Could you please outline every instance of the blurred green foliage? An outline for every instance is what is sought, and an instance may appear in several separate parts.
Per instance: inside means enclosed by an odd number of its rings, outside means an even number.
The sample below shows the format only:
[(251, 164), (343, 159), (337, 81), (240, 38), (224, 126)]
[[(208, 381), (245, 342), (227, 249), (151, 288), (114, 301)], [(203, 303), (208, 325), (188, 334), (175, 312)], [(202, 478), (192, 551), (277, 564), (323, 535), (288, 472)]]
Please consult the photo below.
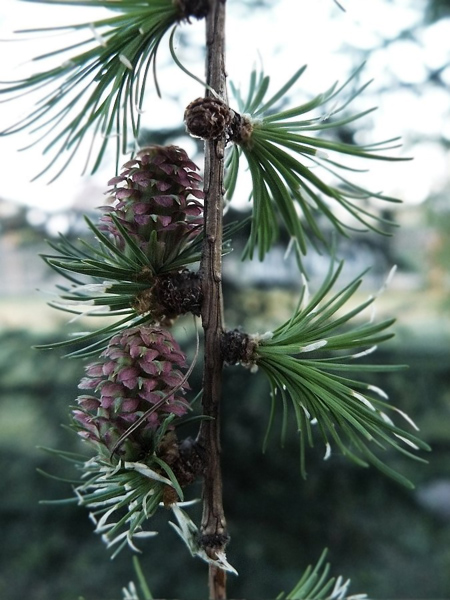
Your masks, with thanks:
[[(317, 449), (309, 453), (307, 485), (300, 479), (297, 443), (294, 430), (283, 450), (274, 436), (265, 456), (260, 451), (268, 416), (268, 390), (264, 378), (237, 367), (227, 369), (225, 384), (223, 454), (226, 509), (232, 538), (240, 541), (230, 545), (229, 559), (243, 575), (229, 578), (230, 598), (273, 598), (282, 590), (290, 590), (306, 565), (317, 560), (324, 546), (329, 546), (333, 573), (351, 575), (353, 592), (365, 591), (375, 598), (442, 598), (450, 596), (450, 523), (422, 508), (415, 495), (383, 477), (374, 469), (362, 470), (334, 455), (325, 463)], [(20, 330), (3, 334), (0, 339), (0, 435), (3, 488), (0, 503), (2, 542), (0, 553), (0, 598), (11, 600), (73, 600), (81, 595), (87, 600), (120, 599), (120, 589), (132, 579), (131, 556), (126, 551), (111, 562), (101, 540), (92, 534), (93, 527), (85, 510), (73, 505), (59, 507), (38, 504), (40, 500), (70, 497), (70, 486), (37, 474), (37, 468), (62, 477), (71, 477), (70, 467), (35, 446), (47, 446), (68, 450), (84, 450), (77, 438), (61, 426), (68, 424), (68, 409), (77, 392), (76, 387), (83, 368), (81, 362), (62, 360), (58, 352), (36, 352), (30, 346), (51, 341)], [(410, 371), (377, 376), (377, 382), (421, 425), (423, 437), (434, 447), (429, 465), (418, 465), (392, 453), (390, 464), (412, 479), (417, 485), (450, 476), (448, 466), (450, 459), (450, 369), (446, 347), (425, 346), (413, 338), (405, 345), (379, 357), (380, 362), (409, 362)], [(160, 539), (144, 542), (141, 562), (155, 597), (205, 598), (207, 593), (205, 567), (200, 561), (193, 561), (167, 524), (163, 513), (155, 524)], [(192, 387), (200, 385), (200, 372), (195, 372)]]

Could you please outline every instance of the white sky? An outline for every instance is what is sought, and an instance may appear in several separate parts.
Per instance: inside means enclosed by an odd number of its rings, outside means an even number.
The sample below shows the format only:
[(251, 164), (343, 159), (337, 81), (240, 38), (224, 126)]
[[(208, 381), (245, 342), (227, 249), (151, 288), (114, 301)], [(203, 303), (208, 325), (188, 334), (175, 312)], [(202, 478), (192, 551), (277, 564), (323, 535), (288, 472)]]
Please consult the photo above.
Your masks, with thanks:
[[(331, 0), (277, 0), (273, 10), (256, 10), (246, 14), (237, 0), (229, 0), (227, 31), (228, 50), (227, 67), (230, 79), (245, 86), (249, 71), (262, 60), (265, 72), (271, 75), (271, 92), (275, 91), (303, 64), (309, 65), (298, 86), (311, 95), (324, 91), (336, 80), (344, 81), (360, 58), (338, 51), (344, 43), (368, 49), (380, 43), (384, 37), (395, 37), (399, 29), (419, 23), (425, 0), (341, 0), (348, 12), (340, 12)], [(448, 182), (449, 156), (433, 141), (413, 145), (412, 141), (417, 134), (450, 136), (450, 92), (431, 87), (418, 94), (405, 87), (401, 92), (389, 92), (390, 83), (397, 77), (405, 84), (416, 84), (426, 76), (426, 67), (436, 67), (450, 62), (450, 19), (438, 23), (421, 34), (421, 48), (406, 39), (372, 53), (365, 68), (365, 79), (376, 79), (367, 100), (360, 98), (354, 110), (376, 105), (380, 108), (371, 118), (370, 142), (401, 135), (405, 140), (403, 155), (414, 155), (415, 161), (398, 164), (374, 164), (365, 179), (366, 187), (396, 195), (408, 203), (418, 203)], [(80, 176), (83, 159), (76, 160), (62, 177), (48, 186), (45, 179), (29, 184), (30, 179), (46, 165), (39, 148), (23, 152), (16, 151), (28, 141), (27, 134), (0, 138), (1, 197), (56, 212), (74, 203), (85, 208), (102, 204), (101, 194), (114, 169), (103, 168), (89, 183), (94, 197), (83, 202), (80, 198), (87, 184)], [(33, 55), (59, 46), (58, 38), (21, 41), (11, 33), (15, 30), (78, 21), (92, 20), (99, 15), (98, 9), (48, 6), (13, 0), (0, 0), (0, 40), (15, 38), (16, 42), (1, 42), (0, 81), (12, 80), (30, 66), (23, 66)], [(171, 59), (163, 51), (158, 61), (163, 100), (150, 96), (148, 102), (149, 109), (143, 118), (143, 127), (178, 126), (182, 119), (183, 107), (202, 93), (202, 87), (177, 70), (163, 68)], [(0, 129), (10, 124), (16, 116), (31, 109), (29, 98), (22, 101), (0, 104)], [(179, 59), (201, 78), (204, 68), (194, 49), (178, 47)], [(183, 33), (188, 31), (196, 47), (202, 47), (204, 26), (203, 21), (183, 28)], [(181, 97), (181, 106), (172, 99), (179, 92)], [(450, 66), (445, 74), (450, 88)]]

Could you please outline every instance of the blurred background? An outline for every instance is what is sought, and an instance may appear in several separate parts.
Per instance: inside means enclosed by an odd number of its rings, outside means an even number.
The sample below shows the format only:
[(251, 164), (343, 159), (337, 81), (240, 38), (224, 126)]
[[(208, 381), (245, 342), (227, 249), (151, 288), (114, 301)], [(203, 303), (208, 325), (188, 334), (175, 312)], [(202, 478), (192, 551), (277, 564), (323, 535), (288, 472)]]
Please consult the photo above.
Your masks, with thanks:
[[(230, 78), (245, 86), (251, 67), (262, 64), (276, 91), (304, 62), (309, 66), (291, 100), (295, 103), (325, 90), (337, 79), (344, 81), (355, 67), (367, 60), (362, 79), (375, 81), (355, 103), (355, 111), (376, 105), (380, 109), (361, 122), (336, 133), (339, 139), (358, 142), (377, 141), (399, 135), (403, 138), (402, 156), (414, 156), (413, 162), (370, 166), (368, 186), (399, 197), (404, 203), (385, 212), (401, 226), (391, 238), (361, 233), (339, 242), (338, 254), (346, 259), (345, 277), (352, 278), (371, 265), (360, 294), (364, 297), (379, 290), (393, 264), (399, 268), (392, 282), (377, 301), (377, 316), (397, 316), (396, 338), (370, 357), (383, 363), (408, 363), (409, 369), (371, 379), (420, 425), (421, 435), (434, 449), (426, 466), (393, 454), (388, 462), (415, 482), (415, 491), (404, 490), (372, 469), (362, 470), (335, 455), (324, 463), (320, 446), (310, 452), (307, 482), (300, 480), (296, 436), (281, 450), (275, 434), (265, 456), (260, 453), (269, 411), (266, 380), (243, 369), (230, 369), (225, 377), (223, 447), (225, 507), (232, 539), (228, 558), (241, 574), (229, 580), (231, 598), (272, 598), (291, 589), (307, 565), (315, 562), (326, 545), (333, 573), (352, 578), (351, 592), (367, 592), (371, 598), (450, 598), (450, 151), (450, 0), (342, 0), (343, 13), (332, 0), (229, 1), (228, 34), (228, 70)], [(107, 162), (94, 177), (80, 176), (83, 161), (78, 159), (51, 185), (44, 177), (29, 183), (45, 164), (40, 147), (19, 151), (29, 143), (24, 137), (0, 137), (1, 182), (0, 189), (0, 453), (2, 480), (0, 503), (0, 597), (10, 600), (74, 600), (103, 600), (122, 597), (120, 590), (134, 576), (129, 555), (124, 551), (112, 564), (85, 511), (71, 504), (60, 507), (39, 504), (39, 500), (71, 497), (70, 485), (43, 476), (37, 469), (71, 479), (70, 467), (39, 447), (80, 451), (80, 442), (67, 430), (69, 406), (74, 402), (83, 364), (62, 358), (63, 351), (35, 351), (32, 346), (62, 339), (76, 328), (65, 315), (49, 308), (58, 280), (38, 255), (48, 251), (46, 241), (61, 232), (74, 240), (87, 236), (82, 214), (97, 218), (96, 207), (104, 204), (105, 184), (115, 171)], [(286, 244), (283, 238), (265, 263), (240, 263), (241, 240), (225, 261), (225, 297), (227, 326), (265, 332), (285, 320), (296, 303), (301, 283), (293, 258), (283, 259)], [(162, 514), (155, 526), (161, 536), (145, 543), (142, 564), (155, 597), (206, 598), (206, 565), (191, 559)], [(159, 65), (162, 101), (150, 92), (141, 143), (180, 143), (200, 165), (202, 148), (185, 136), (181, 116), (185, 104), (202, 93), (200, 86), (170, 66), (170, 58), (162, 47)], [(0, 15), (2, 57), (0, 81), (9, 81), (28, 68), (36, 46), (31, 34), (15, 36), (12, 31), (61, 22), (90, 20), (85, 9), (26, 4), (16, 0), (2, 0)], [(177, 42), (178, 57), (194, 72), (202, 76), (203, 23), (182, 29)], [(11, 124), (16, 115), (31, 108), (27, 101), (0, 104), (0, 130)], [(308, 259), (312, 290), (319, 284), (329, 260), (312, 253)], [(241, 219), (247, 212), (246, 174), (237, 203), (228, 209), (227, 220)], [(189, 324), (180, 320), (178, 341), (189, 350)], [(40, 49), (61, 41), (39, 37)], [(200, 385), (201, 372), (195, 372), (192, 386)]]

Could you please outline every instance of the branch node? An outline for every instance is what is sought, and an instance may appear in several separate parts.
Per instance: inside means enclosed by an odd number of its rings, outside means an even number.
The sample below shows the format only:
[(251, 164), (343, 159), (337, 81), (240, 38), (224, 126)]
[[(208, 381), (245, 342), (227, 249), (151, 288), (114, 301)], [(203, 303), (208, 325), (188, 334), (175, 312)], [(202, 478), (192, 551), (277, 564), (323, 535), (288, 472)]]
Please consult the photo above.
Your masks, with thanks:
[(182, 271), (164, 274), (153, 277), (150, 273), (144, 272), (140, 278), (140, 280), (148, 278), (152, 281), (152, 285), (147, 289), (139, 293), (135, 299), (134, 306), (139, 314), (151, 313), (156, 320), (170, 321), (183, 314), (191, 313), (196, 316), (200, 316), (201, 312), (202, 298), (202, 294), (201, 283), (199, 274), (186, 269)]
[(225, 533), (216, 533), (212, 534), (203, 534), (199, 536), (199, 543), (200, 547), (204, 548), (206, 552), (213, 560), (217, 560), (217, 552), (223, 552), (230, 540), (230, 536)]
[(165, 310), (166, 316), (170, 317), (188, 313), (190, 312), (196, 316), (200, 316), (201, 312), (202, 296), (201, 283), (199, 274), (186, 269), (178, 273), (172, 273), (158, 277), (155, 286), (155, 296), (158, 302)]
[(224, 362), (230, 365), (240, 364), (252, 370), (255, 365), (255, 350), (258, 344), (252, 337), (238, 329), (233, 329), (235, 330), (226, 331), (222, 334), (221, 345), (221, 350)]
[(175, 5), (178, 7), (180, 15), (179, 21), (185, 20), (190, 23), (190, 17), (194, 17), (199, 20), (207, 16), (209, 12), (209, 0), (174, 0)]
[[(174, 431), (169, 431), (164, 438), (158, 449), (158, 456), (170, 466), (181, 488), (185, 488), (193, 483), (202, 475), (205, 465), (205, 455), (204, 450), (194, 438), (188, 437), (179, 442)], [(170, 486), (166, 486), (164, 490), (163, 501), (165, 506), (169, 507), (179, 500), (176, 490)]]

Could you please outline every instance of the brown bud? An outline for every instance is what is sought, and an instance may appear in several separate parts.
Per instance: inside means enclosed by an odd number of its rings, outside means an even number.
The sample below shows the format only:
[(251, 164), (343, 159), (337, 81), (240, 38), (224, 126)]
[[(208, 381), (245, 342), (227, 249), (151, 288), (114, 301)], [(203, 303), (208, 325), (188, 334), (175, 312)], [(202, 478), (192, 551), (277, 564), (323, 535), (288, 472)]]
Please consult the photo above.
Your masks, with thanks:
[(208, 0), (175, 0), (175, 3), (178, 7), (181, 16), (180, 20), (185, 19), (189, 21), (189, 17), (193, 16), (198, 19), (206, 17), (209, 11), (209, 4)]
[(234, 113), (222, 100), (212, 97), (207, 97), (203, 98), (198, 98), (189, 104), (185, 111), (184, 118), (187, 130), (192, 136), (201, 138), (206, 140), (215, 139), (223, 135), (229, 127), (234, 117)]
[(221, 340), (221, 350), (224, 361), (229, 365), (234, 365), (239, 363), (250, 368), (254, 365), (255, 358), (254, 354), (257, 344), (249, 335), (236, 329), (223, 332)]

